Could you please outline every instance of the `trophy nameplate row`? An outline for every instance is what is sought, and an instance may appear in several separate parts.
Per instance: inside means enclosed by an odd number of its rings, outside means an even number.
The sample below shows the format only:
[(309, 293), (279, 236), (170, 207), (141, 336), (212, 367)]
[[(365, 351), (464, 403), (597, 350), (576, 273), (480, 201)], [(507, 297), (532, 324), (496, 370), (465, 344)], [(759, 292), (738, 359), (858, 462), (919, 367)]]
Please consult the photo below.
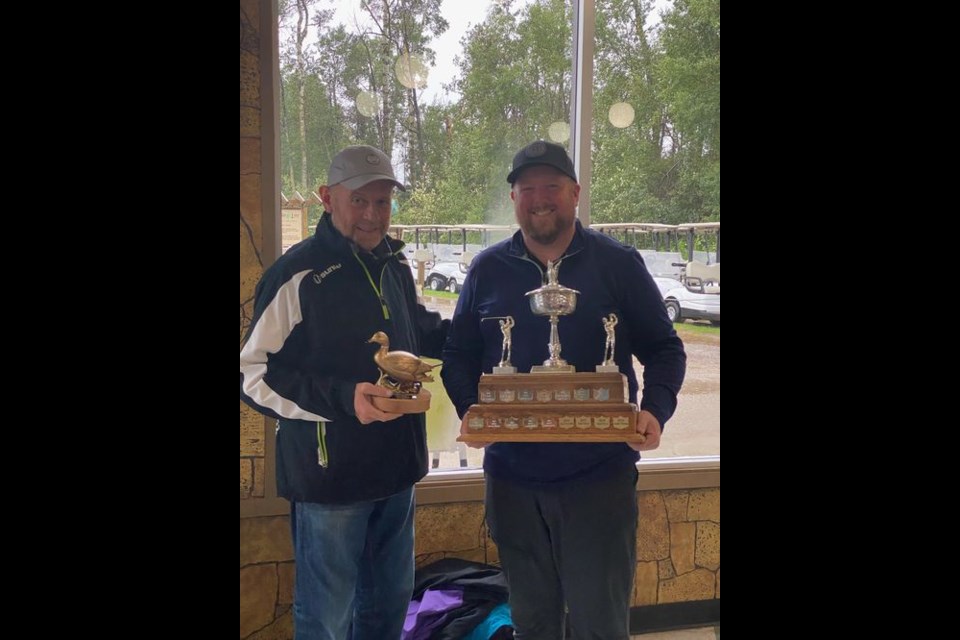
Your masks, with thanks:
[(479, 384), (479, 402), (470, 407), (465, 417), (466, 432), (458, 440), (465, 442), (523, 442), (528, 441), (596, 442), (617, 441), (643, 442), (645, 437), (635, 432), (637, 411), (636, 406), (626, 401), (626, 377), (619, 373), (534, 373), (530, 374), (497, 375), (483, 374)]

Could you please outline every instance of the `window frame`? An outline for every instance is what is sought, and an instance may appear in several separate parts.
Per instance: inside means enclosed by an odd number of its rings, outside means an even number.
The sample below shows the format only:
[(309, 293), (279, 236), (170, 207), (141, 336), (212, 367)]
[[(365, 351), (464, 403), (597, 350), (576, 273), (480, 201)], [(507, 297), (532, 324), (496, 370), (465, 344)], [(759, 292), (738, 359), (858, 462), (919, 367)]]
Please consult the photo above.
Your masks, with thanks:
[[(279, 26), (276, 3), (270, 0), (260, 0), (261, 98), (262, 112), (261, 157), (264, 266), (272, 264), (281, 253), (280, 159), (279, 86)], [(571, 153), (581, 185), (578, 216), (584, 226), (590, 225), (591, 145), (592, 141), (595, 10), (595, 0), (571, 0), (573, 19), (571, 122)], [(640, 474), (639, 491), (720, 487), (720, 455), (706, 455), (668, 458), (643, 459), (637, 463)], [(417, 504), (434, 504), (483, 501), (484, 481), (482, 469), (432, 470), (416, 485)], [(289, 513), (289, 501), (277, 496), (275, 474), (275, 420), (264, 417), (264, 498), (240, 499), (240, 517), (283, 515)]]

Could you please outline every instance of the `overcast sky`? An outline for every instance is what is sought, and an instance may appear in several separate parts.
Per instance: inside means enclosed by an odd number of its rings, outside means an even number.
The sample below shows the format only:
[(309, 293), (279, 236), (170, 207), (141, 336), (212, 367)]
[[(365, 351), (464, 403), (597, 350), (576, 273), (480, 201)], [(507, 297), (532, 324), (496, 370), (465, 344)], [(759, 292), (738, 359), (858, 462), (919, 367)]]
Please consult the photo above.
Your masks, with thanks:
[[(460, 41), (469, 28), (481, 22), (494, 0), (443, 0), (441, 11), (449, 24), (449, 29), (431, 43), (431, 47), (437, 54), (435, 64), (429, 71), (428, 84), (421, 94), (422, 100), (429, 104), (434, 104), (437, 98), (443, 97), (443, 102), (451, 102), (453, 97), (443, 92), (442, 85), (450, 83), (457, 73), (453, 58), (461, 53)], [(357, 17), (363, 25), (365, 13), (360, 11), (358, 0), (334, 0), (337, 5), (336, 20), (349, 26), (353, 25)], [(526, 5), (528, 0), (518, 0), (514, 6), (518, 9)]]
[[(456, 75), (457, 69), (453, 59), (461, 54), (460, 40), (471, 27), (481, 22), (485, 17), (489, 8), (497, 0), (442, 0), (442, 12), (449, 24), (448, 30), (430, 44), (436, 54), (435, 66), (430, 68), (427, 87), (421, 92), (422, 101), (428, 104), (435, 104), (437, 100), (447, 103), (459, 98), (443, 90), (442, 85), (450, 83)], [(359, 10), (359, 0), (330, 0), (337, 8), (336, 17), (338, 21), (348, 25), (353, 25), (356, 18), (362, 18), (365, 14)], [(671, 4), (673, 0), (655, 0), (655, 7), (649, 20), (653, 24), (659, 23), (659, 12)], [(513, 6), (514, 10), (522, 9), (530, 0), (516, 0)]]

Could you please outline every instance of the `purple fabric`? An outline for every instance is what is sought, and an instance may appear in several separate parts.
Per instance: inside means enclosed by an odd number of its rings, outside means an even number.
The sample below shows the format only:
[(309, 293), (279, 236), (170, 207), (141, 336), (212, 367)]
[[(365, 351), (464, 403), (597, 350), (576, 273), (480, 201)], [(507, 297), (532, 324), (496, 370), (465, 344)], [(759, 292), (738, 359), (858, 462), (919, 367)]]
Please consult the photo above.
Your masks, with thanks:
[(414, 600), (409, 603), (402, 633), (401, 640), (427, 640), (434, 630), (443, 626), (448, 612), (462, 605), (463, 601), (463, 595), (462, 590), (451, 589), (445, 590), (436, 590), (428, 589), (424, 593), (420, 601)]

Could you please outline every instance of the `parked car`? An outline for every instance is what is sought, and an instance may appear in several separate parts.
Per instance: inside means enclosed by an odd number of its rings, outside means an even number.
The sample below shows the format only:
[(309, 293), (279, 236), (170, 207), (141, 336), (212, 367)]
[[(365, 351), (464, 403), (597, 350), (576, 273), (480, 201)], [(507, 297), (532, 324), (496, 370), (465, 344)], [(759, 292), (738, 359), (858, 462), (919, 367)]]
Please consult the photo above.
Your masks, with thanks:
[(668, 316), (672, 322), (681, 322), (686, 319), (697, 320), (709, 320), (712, 324), (719, 325), (720, 321), (720, 293), (702, 293), (687, 288), (679, 281), (671, 278), (653, 277), (663, 297)]
[(453, 293), (459, 292), (462, 286), (466, 272), (466, 268), (462, 263), (454, 262), (436, 262), (425, 275), (425, 288), (435, 290), (446, 290)]
[(657, 286), (660, 291), (661, 297), (665, 297), (666, 293), (672, 289), (683, 286), (682, 282), (677, 279), (669, 277), (662, 277), (654, 276), (653, 278)]

